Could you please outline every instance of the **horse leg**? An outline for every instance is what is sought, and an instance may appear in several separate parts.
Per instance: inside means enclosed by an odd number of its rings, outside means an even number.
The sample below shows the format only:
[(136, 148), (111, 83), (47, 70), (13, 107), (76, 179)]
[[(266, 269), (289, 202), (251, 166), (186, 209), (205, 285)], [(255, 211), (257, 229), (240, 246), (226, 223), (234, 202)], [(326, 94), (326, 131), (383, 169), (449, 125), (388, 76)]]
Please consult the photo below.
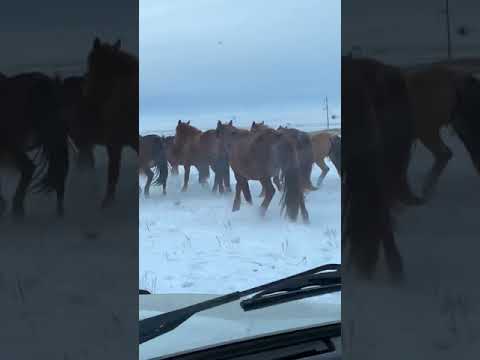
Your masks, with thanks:
[(223, 184), (220, 184), (221, 180), (220, 169), (218, 165), (216, 164), (212, 164), (212, 166), (211, 166), (214, 172), (214, 184), (212, 190), (212, 191), (214, 194), (217, 190), (218, 189), (220, 193), (223, 193)]
[(242, 191), (244, 195), (245, 200), (251, 205), (252, 205), (252, 198), (249, 186), (248, 180), (245, 178), (241, 179)]
[(102, 208), (106, 208), (110, 206), (113, 202), (116, 188), (118, 181), (120, 169), (121, 161), (121, 156), (122, 148), (118, 146), (108, 146), (107, 151), (109, 160), (108, 171), (108, 176), (107, 189), (105, 197), (102, 203)]
[(240, 181), (239, 180), (239, 176), (236, 175), (237, 180), (236, 187), (235, 197), (233, 205), (232, 212), (238, 211), (240, 209), (241, 199), (242, 185)]
[(276, 186), (278, 191), (282, 191), (282, 185), (280, 179), (279, 174), (278, 174), (273, 177), (273, 181)]
[(389, 233), (384, 238), (384, 243), (385, 258), (387, 265), (392, 277), (395, 282), (401, 281), (403, 278), (403, 265), (402, 258), (396, 245), (393, 233)]
[(189, 179), (190, 173), (190, 169), (191, 165), (189, 164), (185, 164), (184, 167), (184, 184), (181, 191), (183, 192), (187, 191)]
[(13, 201), (12, 208), (14, 216), (21, 218), (23, 218), (25, 212), (24, 207), (24, 203), (27, 189), (31, 182), (33, 177), (34, 169), (34, 165), (25, 153), (20, 151), (14, 154), (14, 159), (21, 174), (21, 177), (14, 196)]
[(329, 168), (326, 164), (324, 158), (323, 158), (318, 161), (317, 160), (317, 165), (319, 166), (322, 172), (321, 173), (317, 181), (317, 187), (319, 187), (322, 185), (323, 181), (330, 169)]
[(171, 174), (174, 175), (179, 175), (179, 171), (178, 166), (177, 164), (173, 164), (175, 165), (171, 165)]
[(444, 170), (452, 156), (452, 152), (446, 145), (441, 138), (439, 132), (437, 132), (434, 134), (429, 136), (425, 136), (421, 137), (421, 141), (427, 149), (431, 151), (435, 159), (434, 163), (423, 185), (422, 192), (424, 200), (429, 199), (435, 189), (438, 182), (440, 176)]
[(227, 161), (225, 172), (225, 174), (223, 178), (224, 187), (227, 193), (228, 192), (232, 192), (231, 186), (230, 183), (230, 168), (228, 163)]
[(201, 163), (197, 168), (199, 172), (199, 182), (202, 186), (203, 187), (207, 186), (207, 180), (209, 177), (209, 164)]
[(150, 168), (146, 167), (144, 170), (145, 173), (147, 177), (147, 181), (145, 186), (144, 189), (144, 195), (147, 199), (150, 195), (149, 190), (150, 190), (150, 186), (154, 176), (154, 174), (152, 170)]
[(260, 213), (262, 217), (264, 216), (275, 193), (275, 189), (272, 183), (270, 178), (265, 178), (261, 180), (262, 185), (265, 190), (265, 197), (261, 205), (260, 212)]

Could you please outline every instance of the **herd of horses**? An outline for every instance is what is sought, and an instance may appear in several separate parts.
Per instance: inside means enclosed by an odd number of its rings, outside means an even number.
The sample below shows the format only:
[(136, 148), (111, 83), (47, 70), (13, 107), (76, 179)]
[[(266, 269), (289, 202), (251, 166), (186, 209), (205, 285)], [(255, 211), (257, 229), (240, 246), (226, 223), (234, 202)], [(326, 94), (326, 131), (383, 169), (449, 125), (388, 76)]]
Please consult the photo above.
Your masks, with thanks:
[[(101, 207), (108, 207), (114, 200), (115, 191), (119, 176), (122, 150), (126, 145), (138, 151), (138, 86), (139, 74), (138, 59), (120, 48), (120, 41), (111, 44), (95, 39), (87, 57), (87, 70), (85, 76), (74, 76), (63, 79), (40, 73), (27, 73), (11, 76), (0, 75), (0, 168), (14, 168), (21, 174), (12, 202), (12, 211), (16, 218), (23, 218), (25, 214), (25, 198), (29, 189), (43, 193), (55, 191), (57, 199), (57, 215), (64, 215), (64, 196), (70, 160), (70, 147), (76, 154), (79, 167), (83, 169), (94, 169), (94, 146), (105, 145), (109, 158), (107, 188)], [(6, 209), (6, 201), (0, 187), (0, 213)], [(35, 151), (33, 158), (28, 155)]]
[[(296, 129), (282, 128), (275, 129), (254, 122), (249, 130), (235, 127), (232, 122), (218, 123), (216, 129), (201, 131), (188, 123), (179, 121), (174, 137), (138, 136), (139, 90), (139, 59), (120, 48), (120, 42), (111, 44), (95, 39), (87, 57), (86, 75), (62, 79), (39, 73), (25, 73), (12, 76), (0, 75), (0, 168), (14, 168), (21, 174), (12, 202), (12, 213), (19, 218), (25, 217), (25, 196), (30, 189), (43, 193), (56, 192), (56, 213), (63, 216), (66, 181), (70, 166), (70, 147), (76, 155), (79, 168), (90, 169), (95, 167), (94, 146), (106, 146), (108, 157), (108, 177), (102, 207), (108, 207), (114, 201), (123, 147), (132, 147), (139, 156), (139, 168), (150, 178), (145, 191), (147, 195), (153, 178), (152, 168), (160, 174), (154, 182), (162, 185), (165, 193), (169, 162), (173, 173), (178, 175), (178, 166), (185, 167), (183, 191), (187, 191), (191, 165), (198, 169), (200, 183), (206, 184), (211, 169), (215, 173), (214, 191), (230, 192), (230, 166), (237, 180), (233, 210), (239, 210), (242, 192), (247, 203), (252, 201), (248, 180), (261, 181), (264, 199), (261, 208), (264, 215), (276, 189), (282, 191), (282, 205), (290, 219), (295, 220), (300, 212), (304, 221), (308, 221), (308, 212), (305, 206), (304, 193), (315, 189), (310, 180), (311, 164), (316, 163), (323, 169), (317, 187), (329, 169), (322, 159), (328, 155), (342, 175), (342, 247), (345, 259), (367, 277), (371, 275), (376, 264), (382, 244), (388, 268), (398, 279), (403, 275), (402, 262), (394, 237), (393, 212), (399, 204), (418, 206), (428, 201), (452, 154), (441, 138), (440, 128), (450, 125), (464, 144), (476, 169), (480, 171), (480, 83), (473, 75), (439, 65), (412, 71), (368, 59), (358, 59), (342, 56), (342, 136), (345, 149), (340, 168), (340, 137), (330, 136), (325, 132), (306, 134)], [(417, 139), (434, 155), (434, 163), (424, 183), (421, 195), (413, 194), (407, 179), (412, 147)], [(0, 213), (7, 209), (0, 180)]]
[[(441, 129), (448, 125), (456, 132), (466, 148), (477, 171), (480, 171), (480, 81), (472, 74), (453, 69), (445, 65), (432, 65), (424, 69), (411, 70), (385, 64), (372, 59), (342, 56), (342, 112), (344, 147), (342, 174), (342, 261), (354, 267), (357, 274), (370, 279), (378, 262), (379, 250), (383, 244), (386, 263), (394, 281), (399, 281), (404, 277), (403, 262), (394, 237), (394, 210), (400, 206), (418, 206), (426, 203), (431, 197), (440, 177), (453, 153), (441, 139)], [(412, 147), (418, 139), (433, 155), (434, 163), (425, 180), (420, 195), (414, 194), (407, 179)]]
[[(198, 170), (199, 183), (205, 186), (212, 170), (214, 174), (214, 182), (212, 192), (231, 192), (230, 179), (230, 167), (235, 177), (236, 183), (233, 211), (240, 210), (242, 193), (246, 202), (253, 204), (248, 180), (259, 181), (262, 185), (262, 192), (260, 196), (264, 198), (260, 208), (263, 217), (275, 193), (275, 186), (282, 194), (281, 205), (289, 219), (296, 221), (300, 213), (305, 223), (310, 219), (305, 204), (305, 192), (315, 191), (321, 184), (329, 169), (324, 158), (329, 157), (340, 175), (341, 155), (341, 137), (326, 130), (311, 133), (280, 126), (276, 130), (262, 123), (253, 122), (250, 129), (244, 129), (234, 126), (232, 121), (225, 123), (218, 121), (215, 129), (201, 131), (188, 122), (178, 120), (174, 136), (161, 137), (153, 134), (139, 137), (139, 171), (148, 177), (143, 193), (148, 197), (151, 183), (161, 185), (165, 195), (169, 164), (172, 174), (178, 175), (178, 166), (184, 166), (184, 183), (181, 191), (187, 191), (191, 166)], [(317, 181), (317, 188), (311, 182), (311, 175), (313, 164), (317, 164), (321, 168), (322, 172)], [(156, 182), (152, 181), (157, 174)]]

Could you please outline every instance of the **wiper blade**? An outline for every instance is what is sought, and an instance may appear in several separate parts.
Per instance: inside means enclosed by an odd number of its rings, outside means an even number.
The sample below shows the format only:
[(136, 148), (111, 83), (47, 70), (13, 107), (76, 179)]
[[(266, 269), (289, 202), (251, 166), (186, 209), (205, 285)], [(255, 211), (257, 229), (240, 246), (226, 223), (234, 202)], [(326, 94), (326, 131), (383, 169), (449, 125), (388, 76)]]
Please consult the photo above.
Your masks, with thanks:
[(335, 292), (341, 291), (341, 283), (340, 266), (333, 271), (325, 272), (325, 269), (313, 274), (305, 276), (299, 279), (292, 279), (276, 286), (272, 286), (256, 294), (250, 298), (240, 302), (240, 305), (244, 311), (249, 311), (279, 304), (310, 297), (323, 295)]
[(258, 293), (258, 295), (246, 300), (241, 303), (242, 308), (247, 311), (303, 298), (325, 294), (340, 291), (341, 287), (340, 265), (336, 264), (328, 264), (279, 280), (242, 291), (235, 292), (162, 314), (141, 320), (139, 325), (139, 344), (143, 343), (173, 330), (196, 313), (236, 301), (246, 296)]

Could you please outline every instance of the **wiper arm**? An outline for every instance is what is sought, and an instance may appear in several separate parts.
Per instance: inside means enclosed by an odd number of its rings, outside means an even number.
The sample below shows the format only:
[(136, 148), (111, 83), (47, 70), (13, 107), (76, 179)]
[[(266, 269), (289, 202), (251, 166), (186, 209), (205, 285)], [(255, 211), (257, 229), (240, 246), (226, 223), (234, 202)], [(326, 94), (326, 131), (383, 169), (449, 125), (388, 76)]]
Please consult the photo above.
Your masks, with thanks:
[(282, 279), (242, 291), (235, 292), (208, 300), (176, 310), (141, 320), (139, 326), (139, 344), (143, 343), (173, 330), (196, 313), (236, 301), (246, 296), (258, 293), (258, 295), (242, 302), (241, 303), (242, 308), (247, 311), (303, 298), (325, 294), (340, 291), (341, 287), (340, 265), (336, 264), (328, 264)]

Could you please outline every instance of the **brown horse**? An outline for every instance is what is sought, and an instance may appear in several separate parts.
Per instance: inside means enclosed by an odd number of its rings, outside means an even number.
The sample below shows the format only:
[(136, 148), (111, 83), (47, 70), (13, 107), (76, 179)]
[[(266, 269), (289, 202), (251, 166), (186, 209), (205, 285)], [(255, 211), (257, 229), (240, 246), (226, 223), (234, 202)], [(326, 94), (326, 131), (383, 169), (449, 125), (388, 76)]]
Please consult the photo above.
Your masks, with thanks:
[[(452, 157), (452, 153), (441, 137), (440, 132), (442, 128), (452, 124), (455, 130), (464, 127), (458, 122), (453, 122), (457, 117), (461, 117), (471, 125), (474, 124), (471, 117), (479, 114), (473, 105), (471, 98), (475, 93), (478, 81), (467, 74), (457, 72), (441, 66), (433, 66), (427, 69), (409, 73), (406, 76), (415, 119), (415, 136), (432, 154), (434, 158), (434, 163), (423, 185), (423, 198), (429, 198), (433, 192), (441, 174)], [(473, 150), (478, 145), (468, 135), (461, 137), (474, 161), (478, 166), (478, 154)], [(468, 131), (464, 134), (478, 134)], [(462, 134), (461, 130), (456, 133)], [(480, 96), (476, 101), (480, 101)]]
[(79, 146), (80, 152), (91, 151), (94, 145), (102, 145), (106, 146), (109, 159), (107, 187), (106, 194), (102, 203), (102, 207), (108, 207), (113, 201), (120, 170), (122, 150), (126, 146), (132, 147), (138, 154), (138, 111), (139, 107), (138, 94), (139, 69), (137, 58), (121, 50), (119, 40), (113, 45), (101, 42), (97, 37), (93, 42), (93, 46), (88, 56), (88, 69), (83, 86), (83, 113), (78, 118), (84, 128)]
[(152, 181), (155, 174), (151, 169), (154, 168), (158, 177), (154, 184), (163, 185), (163, 193), (165, 196), (168, 174), (168, 167), (165, 143), (162, 137), (155, 135), (147, 135), (145, 136), (139, 136), (139, 171), (147, 176), (147, 182), (144, 189), (144, 193), (145, 197), (149, 197), (149, 192)]
[(180, 165), (183, 165), (185, 169), (183, 191), (187, 191), (191, 166), (195, 166), (198, 170), (199, 174), (199, 183), (205, 185), (209, 176), (209, 167), (211, 167), (215, 174), (214, 185), (212, 191), (215, 192), (217, 188), (221, 194), (227, 191), (231, 191), (230, 187), (228, 158), (220, 139), (218, 138), (215, 130), (209, 130), (204, 132), (190, 125), (190, 121), (184, 122), (179, 120), (176, 128), (176, 132), (173, 150), (173, 155)]
[[(325, 158), (329, 156), (331, 161), (333, 159), (330, 156), (334, 142), (340, 141), (340, 137), (331, 133), (327, 132), (317, 132), (310, 135), (311, 139), (314, 156), (314, 161), (321, 170), (321, 174), (317, 180), (317, 186), (320, 187), (324, 179), (328, 173), (330, 169), (325, 162)], [(340, 175), (340, 171), (338, 162), (332, 161), (339, 175)]]
[(401, 70), (370, 59), (354, 59), (350, 57), (342, 57), (342, 110), (344, 126), (342, 132), (345, 146), (344, 159), (345, 164), (342, 168), (342, 251), (346, 259), (347, 266), (352, 265), (361, 276), (369, 278), (373, 274), (378, 258), (380, 246), (384, 246), (386, 263), (394, 279), (399, 280), (403, 277), (402, 259), (395, 243), (393, 224), (393, 209), (399, 204), (420, 204), (420, 200), (414, 196), (407, 181), (407, 173), (414, 136), (414, 122), (406, 83)]
[(294, 222), (301, 211), (304, 222), (308, 222), (309, 215), (305, 206), (304, 195), (301, 183), (301, 176), (295, 146), (287, 137), (272, 129), (256, 132), (236, 128), (231, 121), (227, 124), (217, 123), (217, 135), (222, 138), (226, 150), (237, 181), (235, 197), (232, 211), (240, 210), (240, 193), (249, 194), (248, 180), (259, 180), (266, 190), (264, 199), (261, 206), (261, 214), (263, 217), (276, 191), (270, 179), (281, 171), (284, 182), (284, 188), (281, 202), (282, 210), (286, 209), (287, 216)]
[[(28, 73), (0, 79), (0, 167), (8, 167), (20, 171), (20, 180), (15, 193), (12, 206), (13, 213), (17, 218), (25, 217), (24, 202), (29, 187), (42, 193), (56, 191), (57, 203), (56, 209), (59, 216), (64, 215), (64, 202), (65, 184), (69, 166), (67, 132), (67, 128), (61, 118), (62, 94), (60, 81), (39, 73)], [(0, 208), (5, 210), (6, 202), (0, 192)], [(37, 151), (33, 161), (28, 155), (28, 151)], [(35, 164), (37, 158), (39, 163)]]

